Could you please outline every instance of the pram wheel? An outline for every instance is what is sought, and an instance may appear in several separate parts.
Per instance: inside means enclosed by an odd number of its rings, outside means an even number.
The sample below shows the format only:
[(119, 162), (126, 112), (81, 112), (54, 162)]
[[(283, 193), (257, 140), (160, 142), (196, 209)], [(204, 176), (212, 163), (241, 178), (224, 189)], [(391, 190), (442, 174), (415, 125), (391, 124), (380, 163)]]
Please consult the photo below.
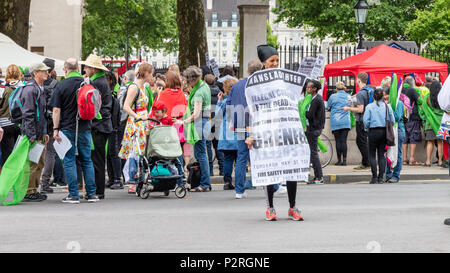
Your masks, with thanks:
[(140, 192), (140, 196), (142, 199), (146, 199), (148, 198), (150, 194), (150, 190), (146, 187), (143, 187)]
[(164, 191), (164, 195), (167, 196), (169, 196), (170, 191)]
[(177, 186), (175, 189), (175, 193), (176, 197), (180, 198), (184, 198), (186, 195), (187, 191), (185, 187), (183, 186)]

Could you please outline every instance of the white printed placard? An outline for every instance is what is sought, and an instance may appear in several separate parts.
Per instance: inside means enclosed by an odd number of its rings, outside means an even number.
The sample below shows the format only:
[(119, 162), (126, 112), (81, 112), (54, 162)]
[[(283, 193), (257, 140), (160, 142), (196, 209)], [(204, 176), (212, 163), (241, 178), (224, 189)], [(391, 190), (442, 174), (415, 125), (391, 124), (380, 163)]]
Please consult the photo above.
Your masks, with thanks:
[(250, 118), (251, 133), (254, 139), (254, 143), (250, 153), (252, 182), (254, 186), (263, 186), (291, 181), (308, 181), (310, 158), (310, 151), (307, 139), (302, 126), (298, 110), (298, 101), (302, 98), (301, 91), (307, 77), (303, 74), (284, 69), (267, 69), (256, 72), (248, 79), (245, 92)]

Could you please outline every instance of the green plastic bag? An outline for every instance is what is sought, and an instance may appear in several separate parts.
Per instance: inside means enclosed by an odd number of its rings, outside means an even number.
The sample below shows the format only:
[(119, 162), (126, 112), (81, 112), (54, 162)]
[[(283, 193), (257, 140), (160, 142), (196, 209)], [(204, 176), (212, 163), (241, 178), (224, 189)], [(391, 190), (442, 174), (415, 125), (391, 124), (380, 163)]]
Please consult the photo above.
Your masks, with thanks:
[[(27, 137), (23, 136), (20, 142), (8, 158), (3, 167), (0, 176), (0, 202), (7, 206), (10, 205), (16, 205), (21, 202), (27, 193), (30, 174), (30, 162), (28, 159), (28, 155), (31, 145)], [(7, 198), (12, 188), (13, 192), (13, 201), (5, 201)]]
[[(298, 105), (298, 109), (300, 117), (302, 124), (303, 129), (305, 130), (307, 126), (306, 125), (306, 111), (312, 100), (312, 96), (311, 94), (307, 94), (304, 99), (299, 100)], [(326, 153), (328, 150), (327, 146), (323, 144), (319, 136), (318, 141), (318, 146), (321, 151), (321, 152)]]

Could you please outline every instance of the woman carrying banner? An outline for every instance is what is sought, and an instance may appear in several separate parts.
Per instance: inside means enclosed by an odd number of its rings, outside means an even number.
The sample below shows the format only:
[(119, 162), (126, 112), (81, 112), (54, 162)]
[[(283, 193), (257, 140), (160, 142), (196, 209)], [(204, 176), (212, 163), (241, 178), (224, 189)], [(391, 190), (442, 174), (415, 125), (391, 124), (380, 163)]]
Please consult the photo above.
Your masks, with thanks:
[[(268, 68), (278, 68), (279, 59), (277, 50), (269, 46), (265, 45), (261, 45), (257, 48), (259, 60), (263, 63), (264, 67), (263, 69)], [(297, 221), (301, 221), (304, 219), (299, 209), (295, 205), (296, 199), (297, 185), (297, 181), (286, 181), (287, 187), (288, 196), (290, 207), (288, 211), (288, 215), (290, 219)], [(273, 198), (275, 190), (276, 185), (269, 185), (264, 187), (266, 193), (268, 209), (266, 211), (266, 221), (276, 221), (277, 219), (276, 212), (273, 205)], [(248, 146), (248, 149), (251, 149), (253, 145), (254, 139), (250, 133), (245, 141)], [(251, 132), (251, 128), (249, 126), (247, 131)]]

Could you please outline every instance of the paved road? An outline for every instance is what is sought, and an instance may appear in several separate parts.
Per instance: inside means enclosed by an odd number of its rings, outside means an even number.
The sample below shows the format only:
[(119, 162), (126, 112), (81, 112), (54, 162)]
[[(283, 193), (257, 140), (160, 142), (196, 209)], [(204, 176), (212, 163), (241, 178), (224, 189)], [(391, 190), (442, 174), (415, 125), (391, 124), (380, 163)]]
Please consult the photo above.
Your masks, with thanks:
[(297, 200), (305, 218), (305, 222), (295, 222), (287, 219), (288, 197), (275, 197), (275, 205), (280, 219), (276, 222), (264, 222), (265, 205), (264, 190), (250, 190), (248, 199), (234, 200), (234, 192), (220, 190), (220, 186), (215, 186), (215, 190), (209, 193), (191, 193), (184, 199), (178, 199), (172, 194), (167, 198), (158, 193), (144, 201), (122, 191), (108, 191), (106, 200), (96, 204), (83, 203), (78, 205), (64, 204), (60, 202), (65, 193), (53, 193), (45, 203), (23, 203), (17, 206), (8, 207), (0, 206), (0, 233), (2, 237), (0, 244), (0, 252), (70, 252), (75, 249), (84, 252), (368, 252), (372, 250), (384, 252), (450, 252), (450, 227), (443, 225), (443, 219), (450, 216), (450, 181), (434, 181), (430, 182), (404, 182), (396, 184), (371, 185), (367, 184), (299, 185)]

